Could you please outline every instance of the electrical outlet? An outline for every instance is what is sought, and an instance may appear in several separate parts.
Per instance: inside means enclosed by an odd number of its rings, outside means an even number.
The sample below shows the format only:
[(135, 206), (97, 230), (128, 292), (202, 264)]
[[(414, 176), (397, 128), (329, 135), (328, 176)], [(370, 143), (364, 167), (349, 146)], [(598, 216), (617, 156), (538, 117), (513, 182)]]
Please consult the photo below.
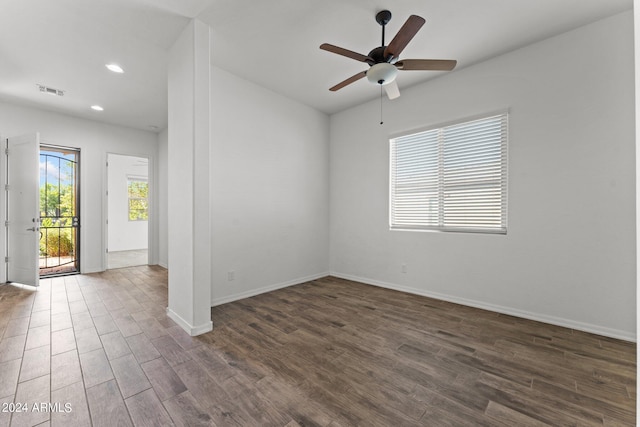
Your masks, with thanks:
[(407, 273), (407, 266), (406, 264), (402, 264), (401, 267), (401, 272), (403, 273)]
[(228, 271), (227, 275), (228, 281), (234, 281), (235, 279), (235, 271)]

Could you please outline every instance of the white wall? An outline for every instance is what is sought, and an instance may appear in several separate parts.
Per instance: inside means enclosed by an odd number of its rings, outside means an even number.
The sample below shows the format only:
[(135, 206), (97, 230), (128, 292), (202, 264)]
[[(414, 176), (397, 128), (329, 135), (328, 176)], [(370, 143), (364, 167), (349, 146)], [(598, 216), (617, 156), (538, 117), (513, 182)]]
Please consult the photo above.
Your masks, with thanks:
[(149, 221), (130, 221), (128, 214), (128, 177), (148, 179), (148, 159), (134, 156), (126, 156), (109, 153), (108, 158), (107, 186), (108, 190), (108, 240), (107, 245), (109, 252), (143, 249), (148, 249), (148, 235)]
[[(635, 219), (633, 17), (630, 11), (450, 74), (402, 91), (402, 96), (385, 107), (385, 125), (379, 126), (379, 100), (331, 116), (331, 271), (337, 275), (410, 292), (432, 296), (627, 339), (635, 339)], [(388, 136), (401, 132), (506, 108), (510, 108), (508, 235), (389, 231), (388, 222)], [(407, 273), (401, 273), (401, 264), (407, 264)]]
[[(104, 270), (104, 258), (106, 239), (104, 223), (106, 206), (104, 194), (106, 189), (106, 172), (105, 165), (107, 152), (115, 152), (152, 158), (156, 155), (157, 134), (153, 133), (86, 120), (28, 107), (13, 105), (0, 100), (0, 134), (4, 137), (39, 132), (43, 143), (68, 147), (81, 148), (80, 161), (81, 197), (80, 201), (81, 231), (81, 272), (86, 273)], [(4, 257), (4, 244), (0, 248), (0, 259)], [(0, 174), (1, 185), (6, 176), (3, 170)], [(0, 211), (4, 212), (4, 199)], [(4, 278), (4, 271), (0, 271), (0, 277)]]
[[(212, 131), (211, 152), (212, 232), (212, 305), (217, 304), (326, 275), (328, 271), (328, 117), (324, 114), (214, 67), (212, 71)], [(233, 272), (234, 280), (229, 280), (229, 272)]]

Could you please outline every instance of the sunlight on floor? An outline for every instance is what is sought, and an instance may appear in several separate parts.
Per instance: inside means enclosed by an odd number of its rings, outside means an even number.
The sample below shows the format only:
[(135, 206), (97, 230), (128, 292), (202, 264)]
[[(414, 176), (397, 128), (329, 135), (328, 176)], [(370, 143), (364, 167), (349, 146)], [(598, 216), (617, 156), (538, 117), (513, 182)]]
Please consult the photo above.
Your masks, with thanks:
[(108, 269), (112, 269), (136, 266), (144, 265), (148, 264), (148, 249), (140, 249), (138, 250), (116, 251), (108, 253)]

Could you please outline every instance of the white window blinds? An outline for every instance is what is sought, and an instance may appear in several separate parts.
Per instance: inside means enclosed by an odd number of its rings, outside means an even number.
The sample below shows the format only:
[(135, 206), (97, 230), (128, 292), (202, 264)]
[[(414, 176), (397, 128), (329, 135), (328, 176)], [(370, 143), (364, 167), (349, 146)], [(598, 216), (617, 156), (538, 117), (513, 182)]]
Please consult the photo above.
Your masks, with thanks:
[(390, 225), (392, 229), (457, 231), (499, 233), (506, 233), (507, 181), (507, 145), (508, 117), (506, 113), (390, 139)]

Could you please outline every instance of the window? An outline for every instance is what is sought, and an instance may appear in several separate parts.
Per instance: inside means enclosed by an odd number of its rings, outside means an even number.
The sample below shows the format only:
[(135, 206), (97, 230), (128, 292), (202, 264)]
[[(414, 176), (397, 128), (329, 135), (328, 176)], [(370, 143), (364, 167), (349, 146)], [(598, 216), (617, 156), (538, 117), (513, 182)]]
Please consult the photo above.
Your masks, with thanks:
[(430, 230), (499, 233), (506, 234), (507, 178), (507, 139), (508, 117), (506, 113), (419, 132), (390, 139), (390, 229), (409, 230)]
[(127, 179), (128, 191), (128, 215), (129, 221), (148, 221), (148, 182), (146, 178), (134, 177), (129, 176)]

